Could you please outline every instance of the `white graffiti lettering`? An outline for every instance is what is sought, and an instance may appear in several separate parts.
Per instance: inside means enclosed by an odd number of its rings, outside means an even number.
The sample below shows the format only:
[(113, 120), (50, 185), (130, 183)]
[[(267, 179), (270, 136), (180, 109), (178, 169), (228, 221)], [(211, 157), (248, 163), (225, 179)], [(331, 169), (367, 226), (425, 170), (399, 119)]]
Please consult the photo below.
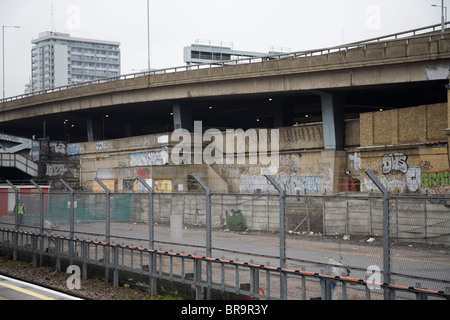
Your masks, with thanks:
[(152, 151), (144, 153), (139, 153), (131, 154), (130, 157), (130, 166), (153, 166), (164, 165), (168, 164), (168, 160), (169, 156), (168, 154), (168, 150), (165, 149), (163, 150)]
[(46, 167), (46, 175), (49, 176), (62, 176), (62, 175), (69, 170), (66, 164), (48, 164), (47, 162)]
[(362, 170), (361, 169), (361, 165), (360, 152), (354, 152), (354, 153), (349, 155), (348, 157), (350, 161), (353, 165), (353, 169), (356, 171)]
[(98, 141), (96, 144), (96, 151), (107, 151), (109, 148), (109, 142), (107, 141)]
[(407, 157), (405, 154), (401, 153), (393, 153), (395, 154), (390, 154), (382, 156), (382, 170), (383, 174), (387, 174), (392, 172), (393, 171), (399, 171), (403, 173), (406, 173), (408, 169), (408, 166), (406, 162), (407, 161)]
[(418, 191), (421, 185), (421, 168), (419, 167), (412, 167), (407, 170), (405, 181), (406, 179), (406, 185), (409, 191), (412, 192)]

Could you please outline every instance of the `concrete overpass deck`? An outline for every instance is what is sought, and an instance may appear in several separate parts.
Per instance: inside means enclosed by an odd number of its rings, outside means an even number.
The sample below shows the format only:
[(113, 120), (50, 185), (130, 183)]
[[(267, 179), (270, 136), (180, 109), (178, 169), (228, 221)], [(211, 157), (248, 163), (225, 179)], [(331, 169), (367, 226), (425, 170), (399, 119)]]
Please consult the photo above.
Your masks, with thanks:
[[(443, 35), (439, 30), (440, 24), (384, 37), (336, 47), (267, 57), (236, 60), (232, 66), (230, 62), (179, 67), (129, 75), (85, 83), (78, 86), (68, 86), (0, 100), (0, 129), (10, 134), (41, 137), (48, 136), (53, 140), (90, 141), (170, 131), (177, 127), (185, 127), (194, 120), (202, 120), (205, 128), (211, 127), (218, 128), (280, 127), (297, 123), (321, 121), (328, 123), (327, 114), (335, 124), (337, 113), (345, 113), (345, 117), (358, 116), (361, 112), (442, 102), (446, 101), (450, 62), (450, 38), (448, 28)], [(324, 109), (324, 101), (328, 101), (332, 115)]]

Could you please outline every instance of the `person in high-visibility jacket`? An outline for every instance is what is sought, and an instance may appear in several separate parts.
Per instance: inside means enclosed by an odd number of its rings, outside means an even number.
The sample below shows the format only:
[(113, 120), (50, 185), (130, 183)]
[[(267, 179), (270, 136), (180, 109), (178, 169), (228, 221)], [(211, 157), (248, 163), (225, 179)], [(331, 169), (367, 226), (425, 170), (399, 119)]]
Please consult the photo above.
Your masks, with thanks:
[(24, 206), (23, 202), (19, 202), (18, 206), (17, 207), (18, 221), (18, 225), (21, 225), (22, 223), (25, 212), (25, 204)]

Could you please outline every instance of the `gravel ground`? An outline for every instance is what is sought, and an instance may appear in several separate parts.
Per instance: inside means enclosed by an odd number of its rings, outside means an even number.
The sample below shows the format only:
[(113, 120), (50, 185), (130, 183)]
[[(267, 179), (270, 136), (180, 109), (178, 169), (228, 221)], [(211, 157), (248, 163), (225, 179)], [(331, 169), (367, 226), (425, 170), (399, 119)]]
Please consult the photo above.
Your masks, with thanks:
[(99, 280), (91, 279), (81, 280), (81, 289), (77, 289), (69, 290), (66, 285), (69, 274), (61, 273), (56, 273), (53, 268), (47, 267), (33, 268), (30, 262), (14, 261), (6, 256), (0, 256), (0, 272), (7, 276), (16, 277), (26, 280), (38, 282), (52, 288), (61, 290), (95, 300), (162, 300), (171, 300), (175, 298), (168, 296), (160, 296), (152, 298), (149, 294), (141, 290), (128, 287), (120, 287), (116, 288), (109, 284)]

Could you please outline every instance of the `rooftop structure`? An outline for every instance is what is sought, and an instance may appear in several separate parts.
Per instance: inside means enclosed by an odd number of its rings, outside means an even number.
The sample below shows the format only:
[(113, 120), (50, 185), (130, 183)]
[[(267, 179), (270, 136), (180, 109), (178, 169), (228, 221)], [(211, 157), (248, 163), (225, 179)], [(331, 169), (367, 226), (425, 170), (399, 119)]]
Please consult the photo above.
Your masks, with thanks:
[[(192, 64), (207, 63), (232, 60), (245, 58), (266, 57), (271, 54), (282, 53), (281, 51), (274, 52), (272, 47), (270, 52), (266, 53), (247, 51), (233, 50), (233, 43), (229, 42), (202, 40), (196, 40), (195, 44), (193, 44), (184, 48), (184, 62), (188, 65)], [(282, 47), (278, 49), (284, 50)]]

